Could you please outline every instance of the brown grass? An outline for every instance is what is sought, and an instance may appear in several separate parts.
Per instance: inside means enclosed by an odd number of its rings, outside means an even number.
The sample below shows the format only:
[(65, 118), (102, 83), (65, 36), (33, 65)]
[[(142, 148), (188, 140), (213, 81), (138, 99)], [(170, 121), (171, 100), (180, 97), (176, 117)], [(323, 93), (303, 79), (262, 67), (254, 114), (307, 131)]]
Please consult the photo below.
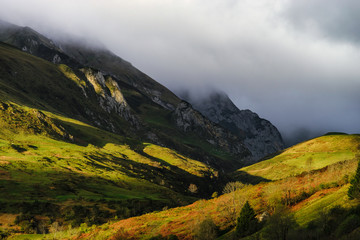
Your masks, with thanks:
[(326, 196), (327, 195), (331, 193), (335, 192), (341, 188), (342, 187), (337, 187), (335, 188), (326, 189), (316, 192), (316, 193), (312, 195), (308, 198), (295, 205), (291, 208), (293, 210), (291, 211), (296, 211), (307, 205), (307, 204)]
[(0, 223), (3, 225), (0, 227), (7, 228), (15, 229), (19, 228), (15, 226), (11, 226), (14, 224), (15, 218), (19, 215), (17, 214), (11, 214), (5, 213), (1, 213), (0, 216)]
[[(209, 200), (201, 200), (188, 206), (175, 208), (155, 213), (151, 213), (144, 215), (119, 221), (109, 226), (114, 233), (122, 229), (126, 229), (127, 234), (135, 239), (160, 235), (167, 236), (173, 234), (177, 235), (181, 239), (192, 239), (194, 226), (207, 217), (211, 217), (216, 225), (221, 229), (226, 229), (232, 226), (235, 222), (230, 222), (226, 215), (226, 206), (232, 204), (234, 198), (238, 201), (248, 199), (258, 215), (266, 211), (271, 212), (271, 206), (273, 199), (281, 199), (289, 193), (291, 198), (295, 198), (299, 196), (304, 192), (311, 193), (309, 197), (294, 203), (291, 208), (294, 212), (309, 204), (339, 190), (347, 181), (343, 180), (344, 176), (353, 173), (358, 165), (355, 159), (334, 164), (321, 170), (306, 172), (297, 176), (267, 183), (261, 183), (255, 186), (249, 186), (234, 193), (223, 195), (217, 198)], [(101, 231), (91, 233), (93, 238), (97, 233), (101, 235)], [(241, 207), (241, 204), (237, 204), (238, 211)], [(334, 182), (339, 186), (331, 186)]]

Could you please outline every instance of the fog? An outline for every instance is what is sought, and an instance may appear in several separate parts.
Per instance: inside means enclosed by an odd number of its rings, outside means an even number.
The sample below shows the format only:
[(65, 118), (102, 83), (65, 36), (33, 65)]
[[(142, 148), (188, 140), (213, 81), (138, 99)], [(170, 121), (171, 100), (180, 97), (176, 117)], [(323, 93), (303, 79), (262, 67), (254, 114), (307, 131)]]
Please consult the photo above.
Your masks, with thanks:
[(53, 38), (67, 38), (71, 36), (84, 39), (93, 44), (99, 42), (118, 55), (175, 92), (179, 92), (185, 89), (192, 91), (197, 95), (204, 94), (213, 89), (219, 89), (227, 93), (240, 109), (251, 109), (277, 126), (286, 139), (302, 136), (310, 137), (333, 131), (352, 133), (360, 133), (360, 66), (360, 35), (356, 25), (360, 19), (360, 2), (353, 0), (315, 0), (309, 1), (287, 0), (186, 0), (182, 1), (168, 0), (109, 0), (105, 1), (85, 0), (70, 1), (20, 0), (0, 0), (0, 15), (2, 19), (23, 26), (29, 26)]

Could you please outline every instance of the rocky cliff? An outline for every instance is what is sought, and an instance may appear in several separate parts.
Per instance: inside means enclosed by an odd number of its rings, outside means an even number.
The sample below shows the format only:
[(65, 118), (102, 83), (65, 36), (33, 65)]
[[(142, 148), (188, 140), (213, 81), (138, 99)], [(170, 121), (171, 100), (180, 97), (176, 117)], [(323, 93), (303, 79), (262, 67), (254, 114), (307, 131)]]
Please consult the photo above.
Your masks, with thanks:
[(132, 64), (124, 60), (108, 50), (104, 48), (100, 47), (87, 46), (76, 41), (68, 42), (70, 41), (60, 41), (58, 44), (62, 51), (78, 61), (83, 65), (92, 67), (100, 70), (107, 74), (113, 75), (118, 79), (129, 84), (139, 90), (143, 94), (149, 98), (154, 102), (169, 110), (174, 110), (177, 105), (181, 100), (173, 93), (168, 89), (136, 68), (132, 66)]
[(250, 153), (238, 137), (222, 127), (217, 125), (210, 121), (199, 112), (192, 108), (192, 106), (187, 101), (182, 101), (177, 107), (175, 111), (173, 112), (172, 117), (177, 126), (184, 132), (193, 132), (205, 138), (211, 144), (217, 147), (225, 149), (229, 152), (235, 155), (241, 155), (245, 158), (250, 158)]
[(281, 135), (275, 126), (271, 124), (268, 120), (260, 118), (257, 114), (249, 110), (239, 110), (225, 93), (214, 92), (205, 97), (196, 101), (189, 99), (189, 101), (193, 104), (194, 108), (201, 112), (205, 116), (212, 121), (229, 130), (243, 140), (244, 144), (250, 151), (252, 155), (252, 161), (257, 161), (266, 156), (284, 148), (284, 144)]

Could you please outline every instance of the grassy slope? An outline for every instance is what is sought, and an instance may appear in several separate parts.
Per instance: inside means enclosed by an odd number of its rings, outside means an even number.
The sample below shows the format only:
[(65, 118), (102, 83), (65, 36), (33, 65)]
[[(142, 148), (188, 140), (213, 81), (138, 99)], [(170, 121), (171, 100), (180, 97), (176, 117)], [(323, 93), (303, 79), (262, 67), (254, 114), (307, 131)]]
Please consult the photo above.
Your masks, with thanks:
[[(189, 183), (194, 182), (205, 176), (211, 176), (214, 171), (204, 164), (186, 157), (170, 149), (147, 143), (140, 143), (99, 129), (75, 120), (53, 114), (47, 113), (51, 118), (46, 119), (49, 128), (35, 129), (28, 124), (38, 111), (30, 108), (25, 108), (9, 103), (1, 103), (7, 108), (0, 109), (0, 192), (1, 212), (15, 214), (26, 211), (27, 207), (35, 201), (52, 204), (61, 211), (67, 206), (82, 204), (90, 207), (97, 205), (104, 210), (109, 210), (111, 218), (117, 215), (125, 217), (121, 212), (126, 206), (131, 212), (126, 215), (138, 214), (167, 206), (182, 205), (191, 202), (194, 198), (184, 196), (170, 189), (186, 193)], [(64, 140), (61, 134), (50, 135), (55, 133), (53, 129), (65, 129), (59, 123), (68, 130), (76, 129), (79, 139), (71, 140)], [(49, 214), (54, 218), (62, 217), (47, 211), (35, 213), (35, 209), (31, 214)], [(176, 180), (182, 178), (182, 183)], [(93, 144), (87, 143), (90, 140)]]
[[(183, 205), (194, 201), (196, 196), (188, 191), (189, 183), (198, 184), (200, 194), (207, 194), (212, 191), (209, 182), (216, 182), (216, 171), (203, 163), (170, 149), (112, 133), (94, 127), (85, 122), (78, 111), (77, 104), (94, 105), (94, 111), (101, 111), (90, 98), (88, 103), (81, 96), (81, 87), (86, 87), (83, 79), (65, 65), (58, 66), (20, 51), (0, 42), (0, 190), (0, 222), (7, 213), (7, 219), (12, 218), (21, 212), (29, 212), (34, 215), (46, 213), (55, 218), (61, 218), (65, 207), (79, 204), (91, 208), (97, 204), (102, 210), (110, 212), (110, 217), (117, 216), (122, 217), (136, 215), (166, 206), (174, 206)], [(149, 108), (146, 110), (142, 109), (141, 116), (146, 116), (145, 121), (154, 125), (166, 126), (174, 131), (168, 118), (168, 112), (151, 103), (140, 102), (139, 108)], [(32, 210), (34, 201), (38, 201), (43, 205), (50, 202), (55, 209)], [(159, 111), (160, 119), (151, 119), (154, 110)], [(125, 132), (129, 125), (120, 119), (119, 123)], [(10, 224), (4, 222), (3, 228)], [(56, 216), (56, 210), (62, 214)], [(179, 149), (189, 148), (184, 145)], [(78, 119), (67, 117), (71, 115)]]
[(271, 180), (276, 180), (299, 174), (302, 172), (312, 169), (319, 169), (337, 162), (342, 159), (350, 159), (354, 157), (358, 150), (358, 136), (350, 137), (345, 137), (342, 135), (328, 135), (301, 143), (283, 151), (282, 153), (271, 159), (240, 169), (239, 172), (245, 172), (252, 175), (262, 177)]
[[(263, 177), (275, 176), (277, 180), (262, 183), (252, 186), (250, 185), (234, 193), (224, 195), (208, 201), (202, 200), (185, 207), (181, 207), (128, 219), (111, 224), (82, 235), (83, 238), (93, 237), (93, 239), (107, 239), (118, 231), (122, 231), (131, 236), (141, 239), (146, 239), (152, 236), (175, 234), (184, 239), (192, 239), (193, 230), (197, 223), (207, 216), (211, 217), (221, 229), (226, 229), (232, 224), (227, 217), (227, 208), (232, 205), (235, 197), (239, 209), (244, 200), (249, 200), (258, 215), (265, 211), (270, 211), (277, 201), (284, 201), (286, 194), (290, 193), (291, 207), (300, 226), (305, 226), (311, 221), (319, 217), (320, 212), (325, 211), (336, 205), (340, 205), (346, 208), (356, 204), (347, 198), (348, 179), (354, 174), (358, 161), (354, 155), (359, 153), (360, 135), (334, 135), (317, 138), (288, 149), (283, 154), (294, 154), (300, 161), (311, 156), (313, 163), (305, 169), (301, 164), (295, 169), (291, 166), (292, 172), (288, 173), (288, 167), (283, 171), (274, 167), (272, 175), (265, 171), (263, 175), (258, 174)], [(283, 164), (287, 162), (284, 156), (280, 155), (266, 161), (250, 166), (251, 171), (259, 170), (274, 165), (279, 161)], [(324, 158), (332, 148), (336, 157)], [(288, 161), (295, 165), (293, 159), (290, 155)]]
[[(86, 85), (82, 75), (78, 71), (74, 71), (65, 65), (55, 65), (34, 56), (22, 52), (6, 44), (0, 43), (0, 100), (9, 100), (18, 104), (43, 110), (61, 115), (70, 116), (84, 122), (88, 122), (84, 117), (84, 109), (91, 109), (94, 114), (102, 116), (106, 119), (108, 113), (103, 111), (100, 107), (94, 91), (88, 91), (91, 87)], [(188, 136), (197, 144), (189, 144), (188, 141), (184, 140), (185, 134), (176, 129), (170, 118), (170, 111), (166, 110), (155, 104), (138, 91), (129, 85), (123, 82), (119, 82), (121, 88), (125, 97), (132, 109), (145, 123), (144, 129), (135, 134), (127, 122), (118, 117), (117, 119), (110, 116), (115, 122), (124, 135), (139, 139), (135, 143), (139, 145), (141, 137), (149, 132), (155, 133), (159, 138), (161, 142), (188, 157), (198, 160), (202, 160), (207, 157), (215, 162), (224, 162), (223, 166), (219, 164), (219, 167), (234, 167), (232, 164), (232, 156), (220, 150), (212, 148), (214, 147), (197, 136)], [(72, 124), (70, 127), (76, 138), (80, 139), (86, 129), (80, 130), (76, 129), (81, 125)], [(99, 146), (103, 146), (107, 142), (99, 143), (99, 138), (93, 137), (86, 142)], [(86, 98), (83, 94), (83, 89), (88, 89)], [(137, 146), (140, 152), (146, 146)], [(183, 170), (181, 164), (177, 164), (178, 170)], [(194, 175), (204, 175), (202, 173)]]
[[(175, 188), (185, 190), (190, 182), (215, 175), (214, 170), (201, 163), (170, 149), (119, 136), (93, 127), (85, 123), (61, 115), (56, 109), (61, 109), (68, 114), (74, 111), (69, 106), (83, 103), (81, 98), (76, 97), (82, 84), (65, 66), (57, 68), (52, 64), (16, 50), (0, 43), (1, 82), (0, 95), (1, 102), (11, 104), (11, 108), (2, 110), (0, 137), (0, 185), (1, 210), (8, 215), (1, 215), (0, 219), (12, 219), (14, 215), (35, 204), (51, 203), (55, 210), (61, 212), (69, 206), (80, 204), (90, 208), (96, 205), (114, 215), (124, 212), (122, 205), (134, 209), (133, 215), (167, 205), (185, 203), (192, 200), (171, 190)], [(232, 224), (227, 219), (226, 210), (231, 203), (233, 195), (242, 200), (249, 199), (258, 214), (269, 209), (274, 201), (282, 198), (290, 191), (293, 209), (300, 224), (305, 225), (317, 216), (315, 213), (336, 203), (346, 206), (352, 204), (345, 197), (349, 177), (355, 170), (358, 161), (354, 157), (359, 150), (359, 135), (333, 135), (315, 139), (296, 146), (271, 159), (240, 170), (235, 176), (242, 177), (244, 173), (273, 181), (248, 187), (231, 195), (225, 195), (209, 201), (200, 201), (188, 206), (128, 219), (109, 225), (105, 225), (90, 234), (99, 239), (106, 239), (119, 229), (124, 228), (132, 235), (145, 238), (160, 233), (166, 235), (171, 233), (190, 238), (195, 223), (208, 215), (224, 230)], [(136, 109), (149, 125), (163, 130), (156, 133), (160, 134), (169, 131), (173, 138), (167, 138), (176, 146), (181, 145), (182, 152), (198, 150), (209, 151), (209, 147), (185, 138), (171, 127), (168, 112), (162, 110), (155, 105), (141, 102)], [(133, 89), (127, 88), (124, 94), (132, 107), (137, 104)], [(43, 120), (38, 122), (38, 109), (46, 110)], [(47, 85), (55, 91), (50, 95), (41, 85)], [(229, 159), (227, 155), (216, 150), (212, 154)], [(78, 89), (70, 91), (64, 95), (63, 89)], [(77, 236), (80, 231), (71, 231), (72, 235)], [(298, 197), (304, 192), (307, 197), (302, 199)], [(183, 182), (176, 182), (180, 175)], [(69, 80), (63, 73), (68, 72)], [(9, 109), (13, 111), (13, 115), (9, 114)], [(57, 79), (56, 84), (50, 80)], [(76, 117), (81, 118), (75, 110)], [(61, 106), (56, 108), (59, 101)]]
[[(146, 125), (143, 132), (134, 133), (131, 129), (130, 124), (114, 114), (108, 113), (99, 107), (99, 103), (95, 91), (91, 91), (92, 87), (86, 84), (83, 74), (77, 70), (74, 70), (65, 65), (56, 65), (18, 50), (10, 46), (0, 42), (0, 99), (10, 100), (19, 104), (65, 115), (89, 123), (89, 119), (85, 117), (86, 113), (86, 109), (91, 109), (95, 116), (103, 116), (103, 119), (113, 119), (112, 123), (125, 135), (135, 137), (139, 137), (139, 133), (145, 135), (147, 131), (151, 131), (157, 135), (161, 142), (175, 150), (198, 160), (203, 160), (205, 155), (210, 158), (205, 161), (210, 162), (215, 167), (229, 169), (233, 170), (242, 165), (241, 159), (238, 161), (234, 160), (234, 156), (220, 149), (216, 148), (205, 140), (195, 134), (183, 133), (177, 129), (171, 119), (171, 111), (165, 109), (154, 103), (146, 96), (125, 82), (119, 82), (122, 93), (132, 109)], [(96, 119), (96, 121), (100, 121), (102, 125), (106, 126), (109, 124), (102, 120)], [(83, 96), (84, 88), (87, 92), (87, 97)]]

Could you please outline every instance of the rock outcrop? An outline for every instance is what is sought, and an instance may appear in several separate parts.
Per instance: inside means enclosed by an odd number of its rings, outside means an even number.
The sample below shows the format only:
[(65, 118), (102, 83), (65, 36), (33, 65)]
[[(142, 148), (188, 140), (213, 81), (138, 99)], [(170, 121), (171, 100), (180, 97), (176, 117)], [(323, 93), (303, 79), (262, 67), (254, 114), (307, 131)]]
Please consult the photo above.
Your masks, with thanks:
[(87, 46), (76, 41), (70, 42), (59, 42), (58, 45), (64, 53), (80, 62), (83, 65), (98, 69), (107, 74), (109, 74), (126, 83), (134, 87), (154, 102), (169, 110), (174, 110), (181, 100), (172, 92), (168, 89), (136, 68), (130, 63), (124, 60), (108, 50), (104, 48)]
[(257, 114), (249, 110), (239, 110), (229, 98), (226, 94), (215, 92), (217, 93), (212, 93), (200, 100), (194, 101), (190, 99), (188, 100), (193, 103), (194, 108), (201, 112), (205, 117), (227, 129), (242, 139), (245, 145), (252, 153), (252, 161), (257, 161), (268, 155), (276, 152), (284, 148), (284, 144), (281, 135), (275, 126), (271, 124), (268, 120), (260, 118)]
[(173, 120), (178, 128), (185, 132), (191, 132), (199, 135), (205, 138), (211, 144), (217, 147), (225, 149), (229, 152), (235, 155), (242, 155), (244, 159), (250, 157), (250, 153), (239, 138), (222, 127), (210, 121), (199, 112), (193, 108), (188, 102), (182, 101), (175, 110), (172, 115)]
[(134, 126), (134, 127), (139, 128), (139, 121), (136, 116), (132, 114), (130, 108), (127, 103), (124, 97), (116, 80), (111, 76), (105, 75), (100, 71), (89, 68), (84, 68), (80, 70), (85, 74), (87, 79), (94, 89), (97, 95), (99, 104), (103, 110), (109, 113), (114, 112), (126, 120)]

